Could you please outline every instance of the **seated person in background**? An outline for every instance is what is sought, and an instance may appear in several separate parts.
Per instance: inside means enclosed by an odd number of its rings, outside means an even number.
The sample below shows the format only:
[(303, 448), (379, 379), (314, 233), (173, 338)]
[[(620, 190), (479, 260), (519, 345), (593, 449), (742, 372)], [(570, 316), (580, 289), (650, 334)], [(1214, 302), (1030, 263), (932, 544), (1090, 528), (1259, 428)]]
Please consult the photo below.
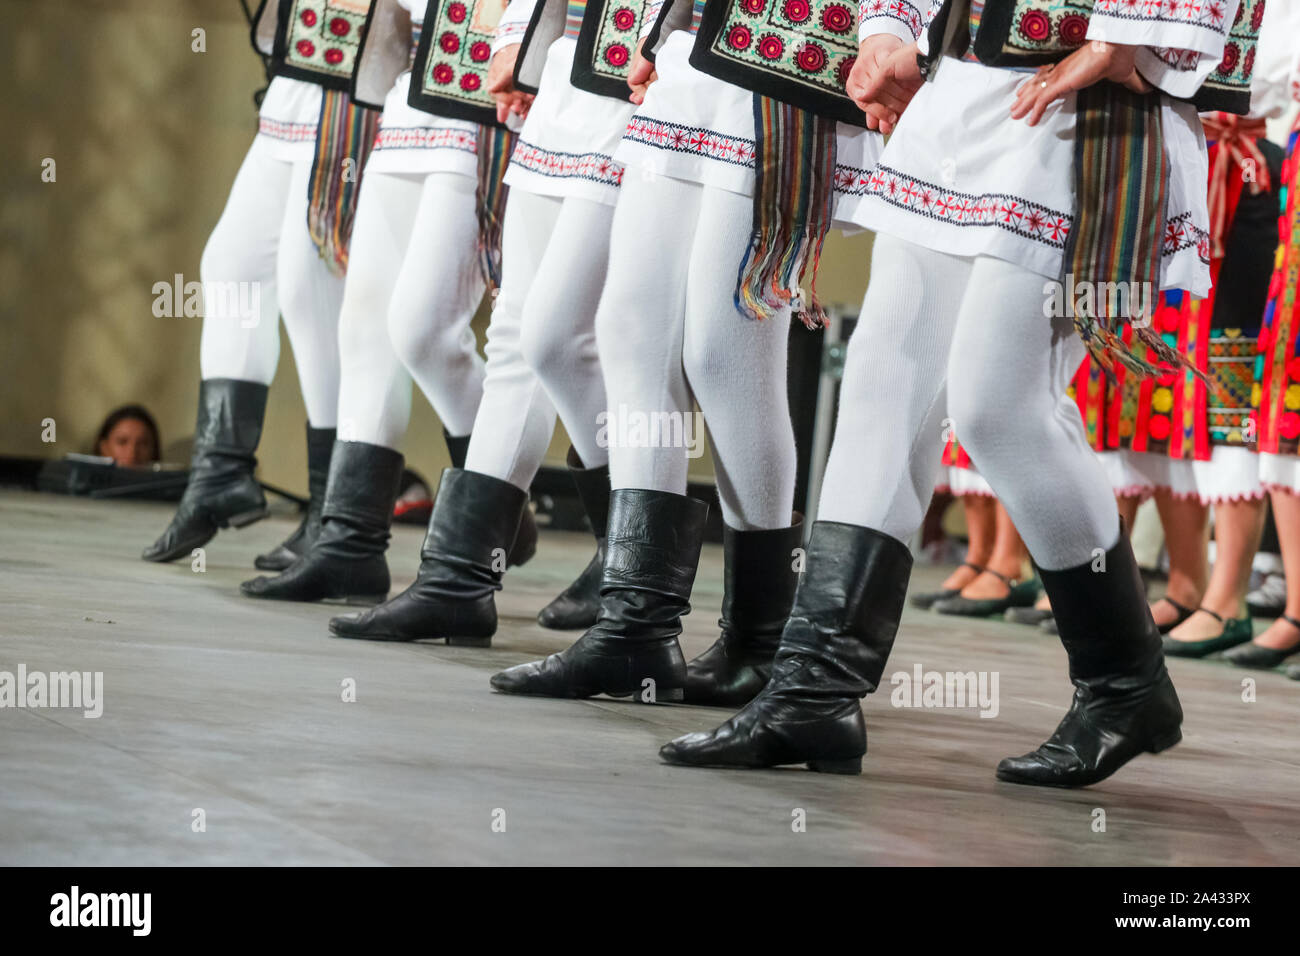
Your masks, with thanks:
[(117, 466), (144, 467), (159, 460), (160, 448), (160, 437), (157, 425), (151, 414), (142, 406), (133, 404), (120, 407), (109, 414), (101, 425), (95, 445), (95, 454), (113, 459)]

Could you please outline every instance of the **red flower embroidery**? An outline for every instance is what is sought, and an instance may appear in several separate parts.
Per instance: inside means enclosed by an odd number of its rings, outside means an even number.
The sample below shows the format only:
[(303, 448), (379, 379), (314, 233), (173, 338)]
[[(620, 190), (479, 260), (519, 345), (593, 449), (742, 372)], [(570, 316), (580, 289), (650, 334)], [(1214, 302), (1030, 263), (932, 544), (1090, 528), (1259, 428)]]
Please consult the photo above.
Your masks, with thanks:
[(613, 19), (614, 25), (618, 30), (623, 31), (632, 29), (636, 23), (636, 16), (634, 12), (627, 8), (621, 8), (616, 11)]
[(1171, 430), (1170, 421), (1167, 417), (1157, 415), (1150, 418), (1148, 424), (1148, 431), (1151, 437), (1158, 440), (1163, 440), (1168, 438)]
[(445, 53), (452, 54), (459, 50), (460, 44), (460, 38), (454, 33), (450, 32), (446, 32), (439, 37), (439, 46)]
[(1078, 14), (1068, 14), (1060, 20), (1058, 29), (1063, 45), (1070, 46), (1079, 46), (1085, 41), (1089, 23), (1088, 18)]
[(1031, 10), (1022, 15), (1019, 25), (1020, 33), (1028, 39), (1039, 42), (1046, 40), (1051, 35), (1051, 21), (1043, 12)]
[(807, 0), (787, 0), (784, 4), (783, 11), (787, 19), (794, 23), (802, 23), (808, 20), (811, 15), (811, 8)]
[(756, 15), (762, 13), (766, 6), (766, 0), (743, 0), (742, 6), (748, 12)]
[(463, 22), (467, 14), (467, 10), (463, 3), (455, 2), (448, 6), (447, 11), (448, 18), (454, 23), (459, 23)]
[(489, 59), (491, 49), (490, 44), (484, 41), (477, 41), (471, 45), (470, 52), (470, 57), (473, 62), (484, 62)]
[(344, 37), (350, 32), (351, 26), (347, 20), (342, 17), (335, 17), (331, 19), (329, 27), (331, 33), (338, 37)]
[(1236, 44), (1230, 43), (1225, 45), (1223, 56), (1217, 70), (1221, 75), (1230, 76), (1234, 71), (1240, 57), (1240, 51)]
[(837, 68), (837, 77), (841, 86), (845, 86), (851, 71), (856, 61), (856, 56), (849, 56), (842, 60)]
[(433, 71), (433, 78), (437, 83), (445, 85), (451, 83), (454, 78), (455, 74), (452, 68), (445, 64), (438, 64)]
[(752, 36), (749, 29), (741, 25), (736, 25), (729, 32), (727, 36), (727, 42), (729, 47), (738, 50), (744, 50), (748, 48), (752, 40)]
[(1300, 435), (1300, 415), (1294, 412), (1286, 412), (1281, 416), (1280, 425), (1280, 431), (1283, 437), (1289, 439), (1293, 439)]
[(814, 43), (806, 43), (796, 56), (796, 62), (801, 69), (810, 73), (820, 72), (826, 65), (828, 61), (828, 56), (822, 47)]
[(856, 17), (848, 7), (840, 4), (832, 4), (823, 11), (821, 19), (822, 26), (832, 33), (847, 33), (856, 23)]
[(336, 48), (331, 48), (326, 50), (324, 56), (324, 60), (331, 65), (337, 65), (343, 61), (344, 55), (342, 51)]
[(780, 38), (774, 35), (768, 35), (759, 40), (758, 51), (764, 58), (774, 60), (780, 58), (784, 50), (784, 43)]
[(317, 15), (315, 11), (310, 9), (302, 11), (301, 19), (304, 25), (308, 27), (313, 27), (317, 21)]
[(481, 82), (480, 78), (477, 73), (468, 72), (461, 77), (460, 85), (463, 90), (467, 92), (473, 92), (479, 89)]
[(605, 57), (606, 62), (615, 67), (622, 67), (629, 61), (629, 52), (627, 47), (617, 44), (613, 44), (606, 50)]
[(296, 49), (299, 54), (304, 57), (309, 58), (313, 56), (316, 48), (312, 42), (304, 39), (299, 41), (296, 45)]

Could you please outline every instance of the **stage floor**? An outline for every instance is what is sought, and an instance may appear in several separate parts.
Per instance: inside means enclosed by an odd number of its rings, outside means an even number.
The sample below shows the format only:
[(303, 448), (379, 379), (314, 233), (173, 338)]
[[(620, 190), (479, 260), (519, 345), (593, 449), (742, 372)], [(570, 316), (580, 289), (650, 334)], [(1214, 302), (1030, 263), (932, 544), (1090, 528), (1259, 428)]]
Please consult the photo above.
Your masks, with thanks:
[[(279, 541), (293, 526), (286, 517), (223, 533), (207, 547), (205, 571), (143, 563), (138, 552), (166, 525), (171, 507), (3, 492), (0, 503), (0, 672), (103, 671), (103, 715), (95, 720), (68, 709), (0, 709), (0, 864), (1221, 864), (1235, 866), (1300, 863), (1299, 683), (1214, 662), (1170, 662), (1187, 714), (1184, 743), (1163, 756), (1142, 758), (1110, 780), (1084, 791), (1042, 791), (998, 783), (992, 771), (999, 758), (1031, 749), (1049, 733), (1070, 701), (1064, 654), (1056, 640), (1033, 629), (995, 621), (968, 622), (909, 609), (887, 672), (980, 671), (998, 675), (998, 714), (984, 719), (976, 708), (893, 707), (889, 683), (865, 702), (871, 747), (861, 777), (826, 776), (794, 768), (755, 773), (665, 767), (655, 754), (662, 741), (724, 720), (724, 710), (594, 700), (575, 702), (505, 697), (490, 691), (487, 678), (501, 668), (561, 649), (576, 636), (538, 628), (533, 614), (587, 562), (592, 544), (582, 534), (544, 533), (535, 561), (509, 573), (498, 601), (502, 624), (492, 649), (373, 644), (329, 638), (325, 623), (339, 607), (252, 601), (237, 594), (255, 554)], [(688, 658), (712, 642), (721, 594), (721, 549), (708, 546), (683, 639)], [(418, 561), (419, 529), (398, 527), (389, 556), (397, 588), (410, 582)], [(913, 588), (933, 587), (943, 570), (922, 567)], [(1256, 678), (1255, 701), (1242, 701), (1246, 677)], [(355, 703), (341, 699), (348, 680), (355, 682)]]

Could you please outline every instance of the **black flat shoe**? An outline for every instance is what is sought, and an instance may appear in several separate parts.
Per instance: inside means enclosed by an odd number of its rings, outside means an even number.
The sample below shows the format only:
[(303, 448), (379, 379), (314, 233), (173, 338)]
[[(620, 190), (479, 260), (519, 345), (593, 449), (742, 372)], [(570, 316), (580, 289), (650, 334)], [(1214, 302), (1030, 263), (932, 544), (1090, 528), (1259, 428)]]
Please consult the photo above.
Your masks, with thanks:
[[(909, 599), (909, 604), (917, 609), (930, 610), (937, 601), (953, 598), (959, 596), (961, 589), (943, 589), (933, 592), (928, 592), (912, 595)], [(959, 567), (970, 567), (978, 576), (986, 569), (971, 562), (963, 562)]]
[[(1232, 648), (1223, 655), (1225, 659), (1237, 666), (1260, 669), (1272, 669), (1278, 667), (1288, 658), (1300, 652), (1300, 641), (1290, 648), (1284, 649), (1268, 648), (1252, 641)], [(1284, 620), (1300, 632), (1300, 620), (1282, 613), (1278, 618)]]
[(309, 501), (299, 525), (287, 539), (270, 552), (257, 556), (253, 564), (259, 571), (284, 571), (310, 549), (319, 536), (322, 522), (321, 516), (328, 479), (332, 452), (337, 436), (335, 428), (315, 429), (308, 422), (306, 430)]
[(954, 597), (942, 599), (935, 602), (931, 609), (941, 614), (959, 616), (986, 617), (1003, 613), (1011, 608), (1031, 608), (1038, 599), (1040, 584), (1035, 578), (1024, 582), (1010, 578), (986, 567), (982, 573), (992, 574), (1008, 586), (1008, 594), (1001, 598), (966, 598), (959, 593)]
[(1166, 602), (1176, 610), (1176, 618), (1172, 621), (1166, 624), (1158, 625), (1158, 630), (1162, 635), (1167, 633), (1184, 622), (1195, 613), (1196, 608), (1190, 608), (1175, 601), (1167, 596), (1163, 596), (1155, 603)]
[(1004, 615), (1004, 619), (1009, 622), (1030, 626), (1040, 626), (1054, 617), (1051, 609), (1043, 609), (1032, 607), (1012, 607), (1007, 609)]

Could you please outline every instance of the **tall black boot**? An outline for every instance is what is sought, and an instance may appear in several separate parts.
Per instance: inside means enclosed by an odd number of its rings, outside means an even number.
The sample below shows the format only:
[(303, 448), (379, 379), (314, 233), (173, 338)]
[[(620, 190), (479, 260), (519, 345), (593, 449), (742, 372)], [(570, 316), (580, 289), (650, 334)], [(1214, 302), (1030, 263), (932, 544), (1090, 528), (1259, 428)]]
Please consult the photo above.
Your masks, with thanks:
[(232, 379), (210, 379), (200, 382), (199, 404), (189, 480), (176, 512), (165, 532), (141, 554), (145, 561), (168, 562), (189, 554), (212, 539), (220, 528), (246, 526), (268, 515), (265, 497), (253, 474), (256, 466), (255, 452), (261, 437), (268, 387), (257, 383)]
[(385, 557), (404, 461), (402, 454), (386, 447), (361, 442), (337, 441), (333, 451), (323, 507), (321, 533), (311, 549), (277, 577), (260, 576), (241, 585), (243, 594), (256, 598), (307, 602), (329, 600), (371, 604), (385, 600), (392, 581)]
[(299, 526), (286, 540), (269, 553), (257, 556), (254, 562), (256, 569), (270, 571), (284, 571), (299, 557), (308, 551), (320, 534), (322, 508), (328, 480), (331, 455), (336, 436), (336, 428), (314, 428), (308, 423), (306, 428), (307, 442), (307, 464), (309, 484), (309, 499), (307, 507)]
[(1000, 780), (1031, 785), (1065, 787), (1085, 786), (1105, 779), (1134, 757), (1146, 752), (1159, 753), (1181, 740), (1182, 709), (1164, 663), (1159, 631), (1152, 618), (1140, 572), (1127, 535), (1121, 533), (1119, 542), (1104, 555), (1104, 569), (1094, 569), (1094, 561), (1061, 572), (1038, 569), (1069, 659), (1070, 677), (1076, 688), (1072, 705), (1052, 736), (1033, 753), (1000, 761), (996, 773)]
[(600, 597), (600, 582), (604, 564), (605, 544), (611, 490), (608, 466), (585, 468), (575, 450), (571, 447), (568, 453), (568, 467), (596, 539), (596, 551), (586, 568), (561, 594), (539, 612), (537, 619), (540, 626), (561, 630), (585, 629), (593, 625), (597, 619)]
[[(524, 565), (535, 555), (539, 534), (534, 515), (530, 508), (525, 508), (520, 520), (516, 534), (507, 554), (507, 568)], [(444, 427), (444, 435), (453, 469), (464, 470), (471, 436), (452, 436)]]
[(724, 526), (724, 591), (719, 638), (707, 650), (687, 664), (685, 703), (738, 709), (748, 703), (767, 684), (786, 621), (790, 614), (800, 574), (795, 570), (795, 550), (802, 546), (803, 520), (798, 514), (792, 527), (744, 532)]
[(682, 700), (686, 666), (678, 641), (681, 630), (681, 616), (689, 612), (689, 600), (703, 540), (707, 503), (685, 496), (658, 491), (621, 489), (612, 492), (598, 622), (564, 652), (498, 673), (491, 680), (492, 687), (504, 693), (571, 698), (588, 697), (603, 693), (613, 696), (635, 695), (644, 702)]
[(814, 522), (806, 563), (767, 685), (744, 709), (713, 731), (685, 735), (665, 745), (659, 754), (666, 762), (683, 765), (758, 768), (805, 762), (815, 772), (859, 773), (868, 742), (859, 700), (878, 687), (900, 622), (913, 559), (904, 543), (869, 528), (835, 522)]
[(415, 582), (399, 595), (372, 610), (336, 617), (330, 621), (330, 632), (337, 637), (389, 641), (444, 639), (455, 645), (489, 646), (497, 625), (494, 598), (506, 566), (505, 555), (528, 503), (528, 494), (508, 482), (471, 471), (450, 468), (443, 473), (421, 554), (421, 564)]

